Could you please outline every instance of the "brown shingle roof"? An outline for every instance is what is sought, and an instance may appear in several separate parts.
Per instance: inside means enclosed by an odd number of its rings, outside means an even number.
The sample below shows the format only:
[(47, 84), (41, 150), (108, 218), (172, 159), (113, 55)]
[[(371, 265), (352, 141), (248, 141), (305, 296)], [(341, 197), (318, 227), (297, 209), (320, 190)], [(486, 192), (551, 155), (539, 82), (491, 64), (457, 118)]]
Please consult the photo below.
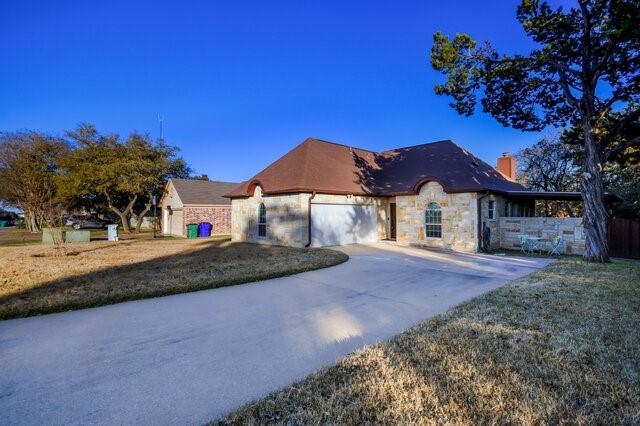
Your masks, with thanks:
[(254, 185), (259, 184), (265, 194), (305, 192), (364, 195), (391, 195), (416, 193), (425, 181), (434, 180), (440, 183), (447, 192), (471, 192), (488, 190), (499, 192), (525, 189), (521, 185), (508, 180), (495, 169), (451, 141), (447, 140), (380, 152), (376, 152), (309, 138), (252, 178), (236, 188), (228, 195), (232, 198), (251, 196)]
[(171, 179), (172, 182), (183, 204), (187, 205), (191, 204), (204, 205), (227, 205), (231, 204), (229, 199), (224, 196), (238, 186), (240, 183), (215, 181), (184, 179)]

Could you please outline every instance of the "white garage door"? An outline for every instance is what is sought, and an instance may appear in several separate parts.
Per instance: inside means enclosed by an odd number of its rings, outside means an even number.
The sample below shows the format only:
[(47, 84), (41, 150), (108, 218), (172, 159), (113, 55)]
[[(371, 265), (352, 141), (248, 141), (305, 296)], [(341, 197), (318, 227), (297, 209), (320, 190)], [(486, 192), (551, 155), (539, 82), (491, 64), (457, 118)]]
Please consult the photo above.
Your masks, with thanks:
[(184, 225), (183, 220), (183, 210), (181, 209), (179, 210), (174, 210), (172, 215), (170, 215), (170, 231), (169, 231), (171, 235), (180, 236), (185, 236), (183, 226)]
[(354, 205), (332, 204), (312, 204), (311, 210), (312, 246), (317, 247), (359, 243), (373, 242), (377, 241), (376, 222), (376, 210), (374, 205)]

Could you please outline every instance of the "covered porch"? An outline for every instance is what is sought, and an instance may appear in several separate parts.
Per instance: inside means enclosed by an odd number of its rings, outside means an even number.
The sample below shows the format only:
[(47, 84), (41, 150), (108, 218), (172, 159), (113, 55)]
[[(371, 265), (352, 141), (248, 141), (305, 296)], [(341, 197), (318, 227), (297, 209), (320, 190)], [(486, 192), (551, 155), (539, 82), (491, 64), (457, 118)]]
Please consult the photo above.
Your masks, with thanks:
[[(522, 250), (525, 244), (530, 250), (547, 251), (554, 251), (558, 254), (583, 254), (585, 249), (585, 237), (581, 214), (582, 205), (582, 198), (579, 192), (510, 191), (498, 196), (493, 197), (494, 209), (492, 220), (487, 217), (483, 222), (482, 239), (487, 237), (486, 227), (491, 226), (489, 247), (493, 250), (505, 249), (512, 250)], [(611, 194), (606, 194), (606, 199), (608, 203), (617, 201), (617, 197)], [(554, 208), (549, 209), (547, 204), (555, 204)], [(550, 210), (556, 213), (552, 216), (547, 215)]]

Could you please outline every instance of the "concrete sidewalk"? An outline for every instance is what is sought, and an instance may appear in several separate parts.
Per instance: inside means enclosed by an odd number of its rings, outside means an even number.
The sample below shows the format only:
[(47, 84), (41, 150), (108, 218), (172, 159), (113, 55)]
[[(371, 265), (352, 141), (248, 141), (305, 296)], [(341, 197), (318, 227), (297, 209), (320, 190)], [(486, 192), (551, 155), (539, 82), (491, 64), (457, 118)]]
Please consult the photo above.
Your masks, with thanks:
[(391, 336), (431, 316), (546, 265), (550, 260), (441, 253), (380, 243), (369, 246), (350, 246), (341, 248), (351, 256), (349, 262), (330, 268), (256, 283), (125, 303), (78, 311), (0, 322), (0, 424), (199, 424), (219, 417), (241, 405), (294, 382), (363, 346)]

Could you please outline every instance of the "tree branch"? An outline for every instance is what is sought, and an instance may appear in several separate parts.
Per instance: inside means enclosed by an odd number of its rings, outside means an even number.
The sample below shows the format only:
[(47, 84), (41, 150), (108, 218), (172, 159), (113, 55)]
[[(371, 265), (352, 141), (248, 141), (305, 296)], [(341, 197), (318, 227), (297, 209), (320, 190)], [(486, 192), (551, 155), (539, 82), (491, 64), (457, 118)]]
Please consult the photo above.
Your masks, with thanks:
[[(599, 121), (603, 119), (611, 110), (612, 107), (614, 103), (622, 99), (621, 98), (616, 92), (610, 99), (601, 106), (601, 110), (598, 116), (597, 120)], [(599, 98), (597, 102), (600, 102)]]
[(584, 81), (591, 80), (590, 75), (592, 70), (591, 67), (591, 16), (587, 6), (584, 0), (579, 0), (580, 9), (583, 16), (582, 23), (583, 21), (583, 44), (582, 49), (583, 63), (582, 65), (583, 69)]
[(603, 145), (605, 146), (612, 142), (614, 138), (618, 136), (624, 129), (626, 125), (639, 118), (640, 118), (640, 108), (636, 108), (636, 109), (630, 112), (626, 115), (621, 118), (612, 128), (603, 139)]
[(564, 71), (558, 70), (560, 80), (560, 84), (567, 102), (577, 110), (579, 110), (580, 105), (580, 101), (571, 93), (567, 79)]
[(637, 146), (640, 146), (640, 135), (631, 139), (625, 143), (614, 147), (603, 152), (602, 157), (604, 161), (608, 161), (612, 160), (616, 156), (625, 151), (626, 149)]

